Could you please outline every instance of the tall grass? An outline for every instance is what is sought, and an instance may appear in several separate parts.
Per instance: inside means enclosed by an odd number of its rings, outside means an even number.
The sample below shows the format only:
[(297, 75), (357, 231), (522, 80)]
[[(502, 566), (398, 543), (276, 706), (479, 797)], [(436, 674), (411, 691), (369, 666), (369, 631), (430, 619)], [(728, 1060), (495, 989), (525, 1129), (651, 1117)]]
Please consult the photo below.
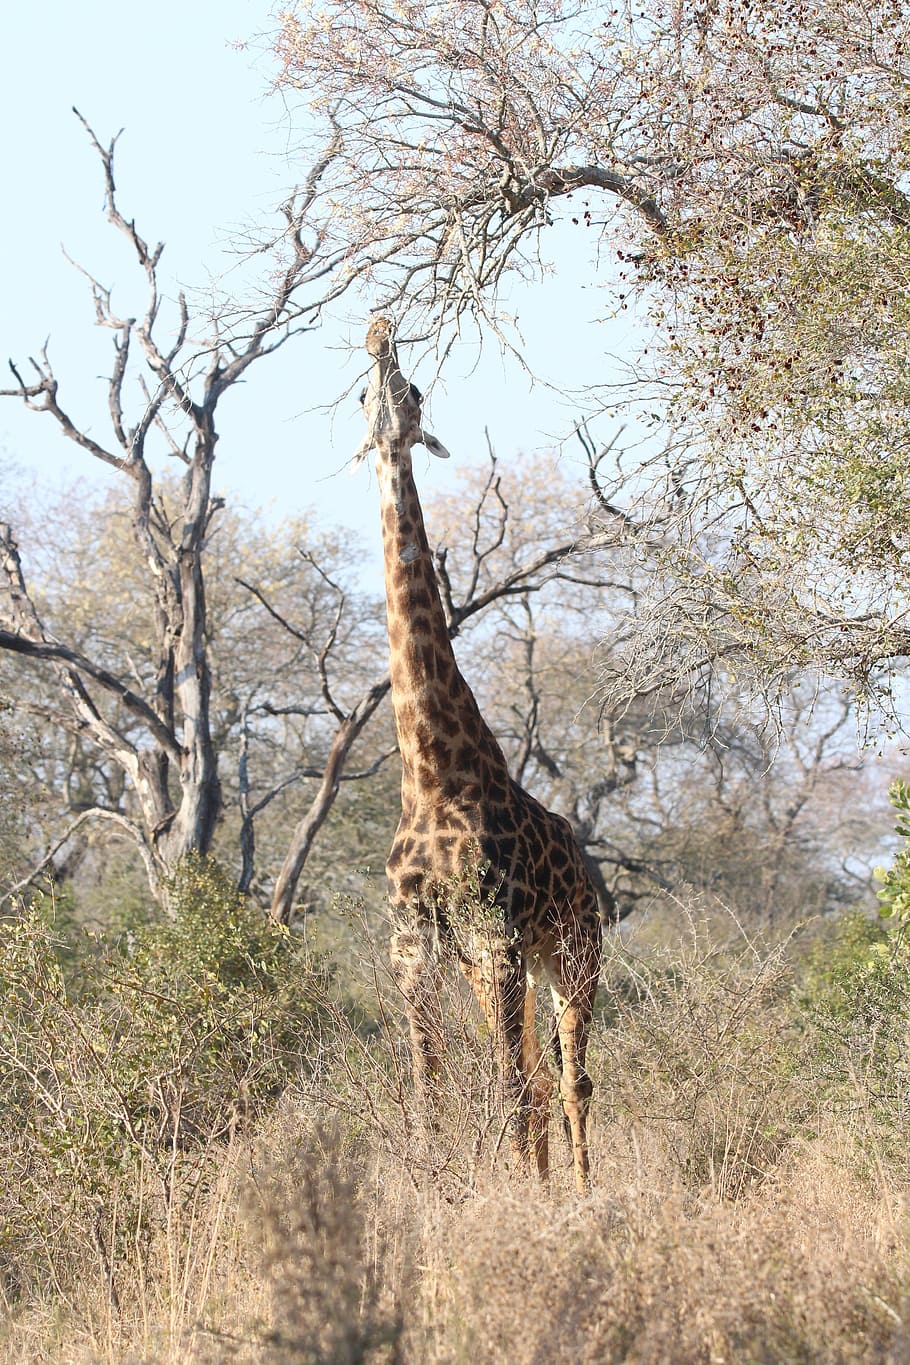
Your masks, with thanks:
[[(901, 1362), (909, 1358), (906, 1179), (909, 1145), (898, 1043), (906, 1036), (910, 1007), (899, 961), (869, 974), (869, 937), (849, 929), (809, 959), (798, 941), (766, 948), (735, 929), (677, 918), (685, 927), (671, 947), (612, 946), (590, 1058), (597, 1088), (591, 1136), (594, 1190), (582, 1200), (570, 1193), (571, 1159), (554, 1109), (551, 1137), (555, 1169), (549, 1192), (508, 1167), (487, 1039), (455, 979), (440, 988), (449, 1041), (439, 1133), (429, 1148), (414, 1126), (395, 996), (379, 956), (364, 948), (376, 1008), (351, 1024), (338, 986), (323, 978), (297, 1077), (229, 1125), (215, 1112), (182, 1143), (172, 1168), (180, 1198), (163, 1189), (158, 1165), (139, 1155), (124, 1191), (122, 1171), (98, 1180), (98, 1220), (78, 1224), (84, 1234), (59, 1246), (53, 1274), (17, 1278), (7, 1260), (0, 1362), (545, 1362), (755, 1362)], [(60, 1210), (72, 1170), (41, 1167)], [(861, 1031), (863, 1019), (878, 1020), (883, 1050)]]

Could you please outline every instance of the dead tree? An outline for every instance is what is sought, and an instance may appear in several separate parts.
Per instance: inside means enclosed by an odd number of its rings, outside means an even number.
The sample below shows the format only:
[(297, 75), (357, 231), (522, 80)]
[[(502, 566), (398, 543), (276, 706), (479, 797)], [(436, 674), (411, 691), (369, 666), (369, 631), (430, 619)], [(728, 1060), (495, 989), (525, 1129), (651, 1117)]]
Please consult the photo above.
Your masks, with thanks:
[[(95, 459), (117, 470), (132, 483), (132, 522), (137, 555), (147, 568), (149, 592), (155, 605), (155, 674), (142, 692), (50, 631), (42, 620), (29, 591), (12, 526), (0, 525), (5, 591), (0, 603), (0, 649), (23, 656), (53, 674), (60, 694), (53, 721), (105, 753), (125, 773), (136, 817), (100, 805), (81, 811), (57, 845), (89, 819), (115, 821), (137, 841), (155, 897), (163, 901), (165, 881), (187, 850), (209, 850), (222, 805), (210, 714), (211, 677), (206, 645), (205, 545), (220, 503), (211, 490), (219, 402), (253, 364), (308, 328), (291, 317), (293, 297), (317, 245), (302, 238), (308, 200), (335, 151), (331, 145), (313, 169), (308, 185), (285, 210), (284, 262), (263, 305), (237, 327), (216, 318), (205, 346), (190, 340), (191, 316), (185, 295), (179, 294), (176, 318), (168, 315), (158, 275), (164, 244), (149, 245), (118, 205), (114, 175), (115, 137), (106, 148), (79, 115), (102, 164), (107, 220), (128, 242), (147, 286), (147, 301), (141, 317), (119, 315), (109, 289), (88, 274), (97, 324), (113, 332), (113, 368), (108, 382), (109, 436), (106, 444), (72, 419), (46, 347), (24, 367), (9, 361), (15, 385), (0, 392), (55, 420), (62, 434)], [(177, 508), (166, 506), (149, 457), (155, 439), (183, 471)]]

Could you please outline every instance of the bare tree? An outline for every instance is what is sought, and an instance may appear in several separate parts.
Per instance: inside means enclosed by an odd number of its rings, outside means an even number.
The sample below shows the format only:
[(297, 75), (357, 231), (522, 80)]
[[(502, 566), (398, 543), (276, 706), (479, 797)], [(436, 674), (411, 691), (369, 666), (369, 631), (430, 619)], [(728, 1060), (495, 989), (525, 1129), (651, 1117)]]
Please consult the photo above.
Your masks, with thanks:
[[(15, 384), (1, 393), (53, 418), (64, 435), (92, 457), (117, 470), (131, 484), (133, 554), (127, 572), (150, 607), (150, 650), (113, 649), (100, 631), (80, 631), (60, 601), (55, 624), (28, 585), (13, 528), (4, 523), (1, 540), (5, 581), (0, 648), (36, 672), (42, 686), (16, 689), (15, 706), (70, 737), (62, 804), (69, 818), (51, 837), (39, 864), (44, 866), (92, 822), (111, 827), (136, 843), (156, 897), (165, 900), (167, 879), (187, 850), (210, 851), (225, 814), (224, 783), (229, 783), (229, 814), (240, 848), (240, 887), (264, 890), (268, 874), (257, 860), (257, 829), (290, 790), (308, 791), (308, 807), (296, 823), (271, 896), (275, 916), (290, 917), (302, 871), (343, 781), (371, 775), (389, 754), (386, 748), (348, 772), (349, 757), (388, 689), (380, 673), (370, 682), (351, 662), (364, 643), (350, 594), (308, 545), (297, 558), (298, 572), (314, 585), (312, 601), (272, 599), (253, 580), (240, 583), (247, 605), (230, 613), (256, 611), (291, 644), (286, 656), (243, 667), (234, 656), (232, 677), (212, 675), (221, 665), (227, 635), (245, 636), (239, 619), (213, 632), (207, 571), (225, 514), (211, 490), (219, 401), (253, 364), (304, 330), (295, 300), (314, 267), (311, 249), (303, 245), (305, 219), (337, 148), (318, 161), (307, 189), (287, 207), (286, 263), (263, 310), (231, 327), (220, 317), (207, 346), (191, 343), (190, 306), (181, 294), (172, 320), (158, 279), (163, 246), (150, 246), (117, 206), (113, 142), (105, 148), (88, 129), (103, 169), (108, 220), (127, 240), (148, 288), (142, 317), (120, 315), (106, 286), (89, 276), (97, 323), (114, 333), (114, 356), (108, 392), (111, 438), (108, 445), (72, 417), (46, 349), (30, 361), (31, 374), (11, 361)], [(530, 552), (489, 572), (491, 554), (504, 539), (508, 516), (494, 465), (477, 498), (470, 579), (456, 593), (441, 550), (437, 563), (452, 634), (499, 602), (517, 599), (564, 575), (590, 533), (559, 534), (554, 523), (530, 545)], [(178, 481), (155, 472), (154, 457), (162, 452), (182, 473)], [(175, 320), (175, 331), (166, 348), (157, 338)], [(89, 753), (101, 760), (94, 775), (86, 779)], [(290, 762), (263, 762), (269, 748)], [(292, 745), (285, 742), (291, 724), (299, 726)], [(493, 540), (483, 540), (492, 514)]]
[[(842, 138), (830, 116), (836, 92), (798, 111), (774, 71), (757, 82), (742, 119), (751, 136), (737, 143), (728, 99), (708, 129), (713, 169), (693, 151), (704, 131), (695, 119), (682, 134), (674, 121), (687, 96), (690, 64), (710, 55), (717, 74), (729, 56), (720, 27), (701, 45), (693, 16), (582, 33), (570, 9), (526, 3), (505, 10), (480, 1), (406, 8), (390, 17), (371, 3), (351, 7), (338, 1), (336, 23), (317, 32), (289, 19), (282, 39), (289, 79), (318, 74), (328, 110), (327, 143), (302, 188), (285, 206), (281, 265), (259, 310), (215, 319), (207, 345), (190, 341), (190, 307), (181, 295), (172, 320), (158, 280), (162, 245), (150, 247), (116, 203), (113, 143), (104, 148), (88, 129), (102, 164), (108, 219), (129, 244), (149, 291), (142, 317), (122, 316), (102, 282), (89, 278), (98, 323), (114, 334), (108, 396), (111, 436), (106, 444), (71, 417), (47, 352), (11, 369), (15, 383), (1, 394), (51, 415), (64, 436), (130, 481), (136, 549), (154, 605), (155, 658), (146, 674), (132, 676), (50, 625), (28, 583), (12, 526), (0, 533), (6, 587), (0, 645), (54, 679), (53, 699), (18, 699), (71, 736), (74, 752), (94, 748), (133, 794), (133, 811), (126, 811), (114, 790), (69, 804), (73, 818), (54, 846), (91, 820), (113, 824), (137, 842), (157, 896), (183, 851), (210, 848), (224, 806), (213, 717), (204, 562), (220, 508), (210, 493), (219, 401), (253, 364), (307, 328), (304, 321), (354, 284), (380, 288), (413, 314), (413, 332), (438, 330), (467, 311), (497, 326), (496, 288), (504, 270), (523, 261), (558, 200), (581, 190), (599, 191), (629, 207), (657, 245), (636, 264), (658, 278), (662, 264), (690, 259), (700, 205), (760, 224), (792, 222), (795, 203), (805, 228), (819, 204), (796, 193), (810, 168), (827, 185), (835, 173), (819, 154), (825, 137)], [(539, 718), (531, 598), (556, 578), (589, 595), (611, 579), (583, 555), (621, 545), (636, 562), (622, 589), (630, 605), (625, 620), (613, 610), (612, 635), (630, 646), (605, 735), (606, 769), (564, 801), (595, 842), (601, 812), (635, 767), (617, 733), (624, 707), (751, 651), (784, 680), (814, 635), (820, 652), (865, 678), (878, 660), (907, 653), (905, 617), (893, 579), (885, 611), (869, 612), (868, 597), (842, 598), (839, 613), (779, 576), (770, 589), (750, 528), (773, 547), (754, 488), (741, 478), (717, 514), (717, 489), (687, 453), (663, 451), (637, 494), (661, 494), (638, 519), (622, 466), (614, 483), (603, 451), (589, 448), (599, 522), (567, 535), (549, 522), (530, 553), (503, 560), (511, 515), (494, 466), (476, 506), (465, 578), (457, 586), (447, 549), (436, 560), (452, 633), (494, 605), (512, 602), (511, 628), (526, 660), (526, 709), (517, 734), (521, 764), (548, 766)], [(280, 875), (272, 912), (286, 918), (314, 840), (335, 800), (350, 754), (385, 694), (382, 676), (338, 692), (338, 626), (345, 612), (344, 592), (314, 565), (338, 603), (326, 622), (285, 623), (316, 660), (317, 696), (296, 706), (320, 718), (322, 746), (284, 771), (250, 776), (250, 736), (275, 718), (274, 703), (253, 681), (235, 707), (241, 885), (253, 885), (256, 821), (296, 782), (316, 783)], [(763, 120), (784, 110), (797, 116), (816, 159), (792, 155), (777, 123), (766, 137)], [(636, 94), (629, 56), (617, 62), (616, 44), (631, 34), (635, 53), (651, 52), (649, 88)], [(166, 497), (152, 465), (155, 442), (182, 473), (179, 498)], [(901, 193), (864, 180), (882, 216), (901, 229)], [(356, 55), (355, 37), (387, 20), (384, 43), (366, 67)], [(868, 47), (844, 40), (841, 60), (857, 78)], [(683, 37), (685, 79), (660, 83)], [(818, 26), (807, 25), (807, 54), (820, 58)], [(761, 49), (754, 35), (746, 46), (751, 80)], [(847, 79), (836, 119), (844, 123), (853, 88)], [(902, 526), (890, 526), (886, 557), (901, 545)], [(692, 509), (712, 508), (707, 524)], [(374, 771), (375, 753), (359, 772)]]
[[(752, 699), (750, 687), (728, 676), (726, 697), (709, 670), (675, 683), (641, 669), (639, 694), (611, 706), (598, 685), (606, 669), (620, 668), (611, 655), (634, 647), (635, 609), (651, 577), (639, 564), (639, 542), (655, 547), (649, 533), (600, 497), (586, 507), (577, 483), (552, 458), (526, 456), (494, 467), (495, 497), (489, 471), (471, 472), (471, 497), (450, 495), (427, 507), (431, 522), (446, 527), (445, 571), (458, 592), (473, 582), (493, 580), (534, 553), (536, 538), (581, 516), (589, 532), (579, 537), (577, 550), (538, 591), (501, 599), (463, 640), (464, 667), (520, 781), (549, 807), (565, 814), (622, 919), (659, 891), (690, 885), (753, 918), (783, 920), (870, 893), (869, 859), (878, 837), (866, 829), (854, 795), (863, 764), (857, 749), (855, 713), (845, 692), (793, 671), (779, 679), (776, 716)], [(880, 811), (872, 818), (880, 832), (885, 822)]]
[[(457, 637), (465, 627), (482, 618), (492, 620), (497, 609), (508, 603), (526, 603), (553, 583), (575, 583), (580, 564), (590, 564), (591, 532), (583, 525), (557, 539), (553, 524), (528, 533), (523, 516), (520, 523), (504, 493), (496, 459), (492, 452), (488, 469), (480, 476), (470, 497), (459, 501), (457, 524), (469, 530), (455, 577), (451, 570), (449, 544), (440, 545), (436, 553), (436, 572), (451, 639)], [(309, 807), (297, 825), (272, 895), (271, 915), (287, 923), (292, 914), (296, 888), (315, 839), (334, 802), (348, 755), (390, 689), (388, 676), (378, 679), (362, 693), (353, 706), (343, 707), (336, 702), (330, 671), (334, 634), (344, 609), (344, 596), (339, 591), (337, 617), (318, 659), (323, 695), (337, 725)], [(621, 524), (612, 532), (613, 545), (620, 546), (624, 536)], [(600, 530), (596, 543), (603, 546), (608, 535)]]
[[(48, 630), (30, 596), (13, 530), (6, 524), (1, 531), (5, 585), (0, 649), (24, 656), (56, 675), (58, 692), (55, 723), (102, 750), (125, 774), (138, 804), (139, 820), (129, 822), (120, 812), (98, 805), (82, 811), (62, 839), (87, 820), (109, 820), (127, 829), (140, 848), (154, 893), (161, 898), (166, 877), (188, 849), (209, 850), (222, 806), (210, 714), (211, 678), (206, 646), (205, 546), (220, 504), (211, 491), (219, 401), (254, 363), (306, 329), (287, 312), (311, 255), (300, 234), (308, 199), (304, 191), (287, 214), (285, 266), (275, 278), (266, 305), (240, 329), (223, 331), (216, 320), (210, 341), (201, 347), (190, 339), (190, 310), (182, 292), (177, 300), (176, 319), (166, 318), (158, 272), (164, 245), (150, 246), (118, 206), (114, 174), (115, 143), (103, 146), (85, 124), (103, 170), (107, 219), (128, 243), (147, 286), (147, 300), (141, 317), (123, 316), (115, 309), (110, 289), (89, 276), (97, 323), (113, 332), (113, 364), (108, 386), (110, 441), (105, 444), (71, 418), (47, 349), (29, 360), (28, 373), (10, 361), (15, 385), (0, 392), (50, 416), (67, 439), (132, 482), (135, 550), (147, 570), (148, 590), (155, 603), (155, 674), (140, 691)], [(158, 487), (150, 456), (155, 437), (183, 471), (177, 509), (169, 508)], [(311, 196), (331, 156), (331, 151), (314, 167), (309, 186)], [(118, 709), (139, 726), (132, 736), (118, 722)], [(172, 327), (168, 343), (158, 339)]]

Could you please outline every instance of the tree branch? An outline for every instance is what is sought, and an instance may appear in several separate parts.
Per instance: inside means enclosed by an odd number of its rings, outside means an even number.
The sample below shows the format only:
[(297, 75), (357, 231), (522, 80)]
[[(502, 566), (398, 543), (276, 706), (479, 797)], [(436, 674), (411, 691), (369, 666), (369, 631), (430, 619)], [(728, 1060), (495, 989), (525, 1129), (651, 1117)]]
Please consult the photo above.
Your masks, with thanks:
[(107, 670), (93, 663), (79, 652), (63, 644), (49, 640), (34, 641), (20, 634), (0, 629), (0, 648), (32, 658), (60, 662), (91, 678), (117, 699), (145, 724), (152, 736), (171, 757), (180, 759), (181, 750), (175, 737), (150, 707), (118, 678)]
[(93, 807), (80, 814), (48, 849), (29, 874), (14, 885), (0, 897), (0, 905), (7, 903), (31, 885), (49, 865), (55, 855), (82, 826), (90, 820), (99, 819), (109, 821), (124, 829), (136, 844), (143, 859), (150, 885), (156, 896), (160, 891), (160, 878), (153, 854), (141, 829), (120, 813), (103, 807)]

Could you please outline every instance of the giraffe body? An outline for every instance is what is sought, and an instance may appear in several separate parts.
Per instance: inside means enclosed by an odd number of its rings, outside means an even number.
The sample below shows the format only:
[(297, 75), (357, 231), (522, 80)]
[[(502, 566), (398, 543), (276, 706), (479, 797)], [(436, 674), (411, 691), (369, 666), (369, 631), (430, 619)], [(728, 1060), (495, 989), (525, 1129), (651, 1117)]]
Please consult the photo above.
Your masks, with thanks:
[(365, 447), (375, 446), (380, 489), (393, 704), (402, 762), (402, 814), (387, 863), (392, 927), (391, 957), (408, 1014), (417, 1100), (425, 1115), (431, 1108), (442, 1033), (433, 986), (440, 945), (454, 953), (484, 1012), (495, 1044), (511, 1147), (518, 1162), (547, 1174), (547, 1120), (552, 1086), (534, 1028), (534, 983), (544, 974), (552, 990), (561, 1067), (560, 1094), (571, 1133), (577, 1186), (584, 1190), (588, 1177), (586, 1114), (591, 1089), (584, 1060), (601, 956), (601, 911), (569, 822), (548, 811), (510, 777), (504, 755), (455, 662), (412, 471), (411, 446), (428, 438), (422, 429), (419, 394), (401, 375), (388, 321), (378, 317), (368, 331), (367, 348), (375, 360), (364, 403), (369, 426)]

